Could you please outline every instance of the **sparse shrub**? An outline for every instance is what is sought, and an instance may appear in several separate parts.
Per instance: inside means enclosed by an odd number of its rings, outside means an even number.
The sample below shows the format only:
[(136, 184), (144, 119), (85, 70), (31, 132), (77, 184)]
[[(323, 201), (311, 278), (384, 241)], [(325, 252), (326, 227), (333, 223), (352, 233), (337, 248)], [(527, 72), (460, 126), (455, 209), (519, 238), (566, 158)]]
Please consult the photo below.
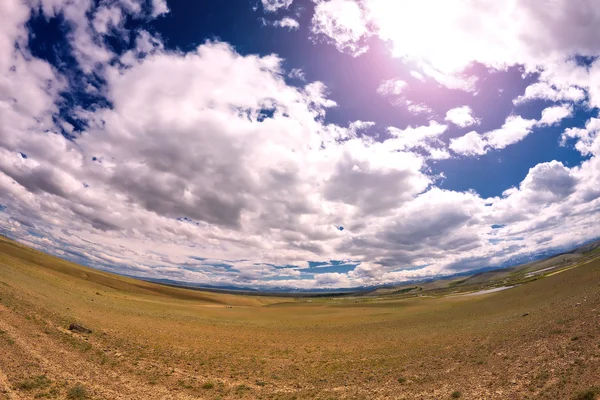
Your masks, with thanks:
[(37, 389), (42, 389), (46, 388), (50, 386), (51, 382), (45, 375), (41, 375), (33, 378), (28, 378), (21, 381), (16, 385), (18, 389), (27, 391)]
[(243, 392), (251, 389), (247, 385), (241, 384), (236, 387), (236, 391), (239, 392)]
[(34, 395), (35, 400), (36, 399), (49, 398), (57, 398), (58, 396), (58, 390), (55, 388), (53, 388), (47, 392), (41, 392)]
[(397, 380), (400, 384), (401, 382), (401, 384), (406, 382), (406, 378), (402, 377), (398, 377)]
[(461, 397), (462, 395), (460, 391), (455, 391), (451, 394), (451, 398), (452, 398), (456, 399)]
[(258, 380), (257, 379), (256, 384), (257, 386), (264, 387), (266, 384), (266, 382)]
[(67, 394), (67, 399), (72, 400), (83, 400), (88, 399), (88, 396), (86, 388), (82, 385), (81, 384), (77, 384), (70, 389)]
[(578, 393), (574, 398), (574, 400), (596, 400), (597, 398), (596, 393), (597, 395), (597, 390), (593, 389), (588, 389), (590, 390), (583, 391)]
[(208, 390), (208, 389), (212, 389), (214, 388), (214, 384), (211, 382), (207, 382), (202, 385), (202, 388)]
[(3, 338), (8, 344), (12, 345), (15, 343), (13, 339), (9, 336), (8, 335), (5, 331), (0, 330), (0, 338)]
[(193, 387), (194, 386), (190, 383), (183, 380), (179, 380), (178, 383), (178, 385), (186, 389), (192, 389)]

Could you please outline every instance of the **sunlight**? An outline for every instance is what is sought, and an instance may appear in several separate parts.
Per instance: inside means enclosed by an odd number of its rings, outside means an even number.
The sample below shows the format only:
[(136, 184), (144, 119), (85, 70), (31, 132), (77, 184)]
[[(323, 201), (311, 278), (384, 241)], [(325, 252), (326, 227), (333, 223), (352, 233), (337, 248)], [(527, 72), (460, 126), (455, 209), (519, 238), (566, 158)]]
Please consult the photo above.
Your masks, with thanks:
[[(380, 37), (391, 42), (394, 56), (407, 58), (430, 66), (436, 70), (446, 74), (456, 73), (462, 70), (473, 61), (483, 59), (493, 62), (496, 57), (494, 51), (499, 48), (489, 45), (499, 43), (494, 38), (480, 33), (490, 31), (482, 26), (491, 22), (480, 13), (477, 6), (480, 2), (460, 0), (435, 0), (403, 1), (373, 0), (368, 3), (366, 12), (377, 28)], [(499, 24), (504, 18), (494, 18), (494, 24)]]

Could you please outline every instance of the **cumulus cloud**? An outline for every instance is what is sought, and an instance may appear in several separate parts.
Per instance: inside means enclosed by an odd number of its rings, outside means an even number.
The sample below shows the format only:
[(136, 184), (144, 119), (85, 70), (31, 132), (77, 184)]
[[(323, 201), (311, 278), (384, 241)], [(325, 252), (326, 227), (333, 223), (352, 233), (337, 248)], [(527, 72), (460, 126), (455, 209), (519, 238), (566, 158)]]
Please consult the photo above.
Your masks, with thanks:
[(565, 146), (570, 141), (575, 140), (575, 147), (582, 155), (587, 156), (594, 154), (598, 154), (600, 147), (600, 119), (596, 118), (591, 118), (586, 124), (585, 128), (567, 128), (561, 136), (561, 145)]
[(481, 135), (474, 131), (468, 133), (463, 136), (457, 138), (451, 139), (449, 147), (451, 150), (458, 154), (468, 156), (482, 155), (487, 153), (487, 142)]
[(449, 110), (446, 114), (445, 120), (451, 122), (459, 127), (463, 128), (474, 125), (480, 123), (480, 120), (472, 115), (473, 113), (472, 109), (468, 106), (463, 106)]
[[(397, 2), (391, 3), (386, 0), (366, 0), (361, 3), (364, 10), (362, 14), (362, 25), (368, 22), (373, 26), (372, 31), (381, 38), (392, 42), (394, 55), (423, 62), (440, 71), (459, 71), (474, 61), (497, 67), (520, 64), (536, 67), (542, 64), (564, 59), (574, 54), (595, 55), (600, 49), (594, 27), (600, 16), (592, 0), (577, 0), (577, 7), (567, 0), (556, 1), (543, 7), (523, 0), (512, 0), (507, 4), (500, 4), (486, 0), (479, 0), (473, 3), (459, 0), (427, 0), (419, 2)], [(336, 18), (335, 13), (330, 10), (329, 18)], [(328, 31), (333, 36), (337, 35), (335, 31)], [(462, 43), (459, 49), (455, 43)]]
[[(27, 22), (33, 10), (19, 0), (0, 1), (0, 60), (0, 231), (38, 248), (103, 269), (147, 277), (160, 277), (211, 284), (236, 284), (248, 286), (341, 287), (386, 283), (448, 274), (473, 268), (500, 264), (516, 256), (563, 246), (600, 235), (594, 216), (600, 211), (599, 121), (593, 117), (584, 128), (565, 129), (562, 140), (589, 157), (579, 166), (570, 168), (557, 161), (534, 165), (522, 182), (497, 197), (486, 199), (472, 191), (461, 192), (438, 189), (427, 162), (450, 157), (447, 148), (461, 155), (479, 155), (517, 143), (537, 128), (564, 120), (568, 107), (544, 110), (539, 122), (511, 115), (500, 128), (480, 134), (473, 132), (447, 142), (448, 125), (431, 120), (427, 124), (381, 128), (372, 121), (353, 121), (343, 125), (327, 122), (327, 112), (337, 105), (323, 82), (309, 81), (300, 69), (288, 70), (278, 55), (241, 54), (228, 43), (210, 40), (186, 52), (166, 49), (160, 38), (142, 30), (127, 32), (126, 18), (146, 19), (162, 14), (161, 2), (122, 1), (96, 6), (86, 2), (43, 2), (42, 13), (49, 18), (60, 14), (72, 27), (67, 37), (79, 69), (106, 102), (87, 107), (82, 103), (69, 111), (84, 123), (78, 129), (60, 117), (59, 105), (73, 88), (69, 79), (45, 61), (34, 58), (27, 49)], [(328, 37), (337, 47), (354, 55), (367, 49), (363, 40), (372, 33), (364, 22), (384, 19), (370, 3), (345, 0), (319, 1), (311, 26), (316, 37)], [(343, 260), (354, 269), (347, 273), (315, 270), (308, 261)], [(447, 114), (447, 122), (466, 127), (477, 123), (470, 109)], [(105, 44), (104, 36), (125, 34), (134, 38), (120, 54)], [(290, 7), (291, 1), (262, 1), (266, 12)], [(409, 58), (421, 50), (409, 42), (398, 55)], [(542, 48), (562, 48), (560, 44), (535, 35)], [(486, 24), (496, 11), (514, 17), (511, 10), (491, 5), (495, 12), (483, 17)], [(443, 24), (452, 24), (460, 8), (456, 3)], [(457, 56), (456, 65), (471, 57), (467, 45)], [(396, 82), (384, 90), (398, 96), (404, 89)], [(422, 57), (444, 74), (455, 74), (435, 65), (436, 57)], [(428, 35), (422, 39), (437, 51), (444, 50)], [(505, 38), (493, 38), (491, 48), (498, 51)], [(500, 57), (489, 51), (482, 55), (499, 64)], [(576, 40), (549, 35), (566, 46)], [(586, 38), (582, 43), (592, 49), (597, 43)], [(475, 31), (487, 29), (483, 22), (472, 27)], [(477, 34), (465, 38), (466, 42), (479, 40)], [(385, 37), (386, 31), (381, 24), (379, 34)]]
[(485, 136), (489, 146), (495, 149), (502, 149), (508, 146), (516, 143), (520, 141), (530, 134), (537, 121), (525, 119), (520, 116), (510, 115), (506, 120), (502, 127), (500, 128), (486, 133)]
[(549, 107), (543, 110), (541, 118), (538, 123), (539, 125), (544, 126), (550, 126), (555, 125), (560, 123), (563, 119), (571, 117), (573, 114), (573, 109), (572, 105), (563, 105), (557, 106)]
[(511, 115), (506, 119), (504, 124), (499, 128), (485, 133), (481, 135), (474, 131), (468, 133), (461, 137), (457, 138), (451, 139), (449, 148), (458, 154), (467, 156), (482, 155), (493, 149), (502, 149), (515, 144), (522, 140), (531, 133), (536, 126), (548, 125), (549, 122), (555, 123), (559, 121), (562, 114), (556, 110), (551, 110), (546, 113), (546, 120), (543, 122), (525, 119), (517, 115)]
[(578, 102), (583, 101), (586, 97), (585, 91), (580, 88), (574, 86), (564, 87), (556, 87), (547, 82), (536, 82), (526, 88), (525, 93), (513, 100), (514, 104), (520, 104), (534, 100), (549, 100), (554, 102), (563, 101), (567, 101)]
[[(501, 3), (485, 0), (467, 2), (460, 0), (427, 0), (416, 2), (392, 2), (385, 0), (364, 0), (352, 6), (355, 11), (351, 20), (333, 7), (322, 7), (314, 18), (326, 22), (328, 26), (344, 26), (344, 29), (315, 29), (341, 50), (354, 53), (366, 51), (365, 40), (374, 35), (391, 45), (393, 55), (417, 66), (419, 77), (429, 76), (448, 88), (474, 92), (478, 77), (468, 71), (475, 62), (494, 70), (503, 70), (511, 66), (521, 66), (526, 73), (539, 73), (540, 80), (527, 88), (526, 92), (515, 100), (516, 104), (538, 99), (557, 101), (582, 101), (589, 97), (590, 103), (594, 107), (600, 105), (600, 63), (594, 59), (600, 53), (599, 36), (596, 26), (600, 23), (600, 16), (594, 0), (558, 0), (542, 5), (526, 0), (511, 0)], [(577, 56), (588, 57), (592, 60), (589, 64), (579, 62)]]
[(358, 56), (368, 50), (368, 46), (363, 41), (371, 34), (366, 24), (364, 12), (359, 3), (353, 0), (315, 0), (316, 5), (311, 24), (311, 31), (316, 39), (324, 39), (333, 44), (341, 51), (346, 52), (354, 56)]

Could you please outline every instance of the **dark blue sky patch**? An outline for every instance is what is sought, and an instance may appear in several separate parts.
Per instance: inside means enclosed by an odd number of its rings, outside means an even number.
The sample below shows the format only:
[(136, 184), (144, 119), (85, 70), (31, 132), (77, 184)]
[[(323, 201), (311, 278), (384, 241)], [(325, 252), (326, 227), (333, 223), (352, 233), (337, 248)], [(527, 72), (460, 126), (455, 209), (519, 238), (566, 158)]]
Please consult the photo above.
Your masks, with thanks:
[(87, 88), (92, 87), (100, 90), (106, 83), (100, 75), (93, 73), (87, 74), (82, 71), (75, 57), (67, 36), (72, 30), (61, 14), (48, 19), (41, 13), (33, 13), (27, 24), (30, 33), (28, 45), (32, 55), (46, 61), (60, 72), (68, 80), (69, 90), (63, 92), (61, 100), (58, 104), (59, 108), (58, 116), (54, 116), (55, 122), (58, 122), (57, 117), (73, 126), (72, 132), (63, 128), (60, 124), (56, 124), (62, 128), (61, 132), (67, 139), (73, 139), (87, 127), (87, 121), (77, 117), (73, 111), (77, 106), (85, 110), (92, 110), (100, 108), (111, 108), (111, 103), (99, 92), (92, 92)]
[(359, 264), (338, 264), (340, 265), (335, 265), (323, 266), (316, 268), (309, 269), (311, 274), (316, 275), (326, 273), (340, 273), (345, 274), (349, 272), (354, 270)]
[(35, 230), (31, 229), (30, 228), (27, 232), (32, 236), (39, 238), (44, 238), (45, 236), (41, 233)]
[(312, 261), (308, 261), (309, 267), (310, 268), (315, 268), (326, 265), (330, 264), (327, 262)]

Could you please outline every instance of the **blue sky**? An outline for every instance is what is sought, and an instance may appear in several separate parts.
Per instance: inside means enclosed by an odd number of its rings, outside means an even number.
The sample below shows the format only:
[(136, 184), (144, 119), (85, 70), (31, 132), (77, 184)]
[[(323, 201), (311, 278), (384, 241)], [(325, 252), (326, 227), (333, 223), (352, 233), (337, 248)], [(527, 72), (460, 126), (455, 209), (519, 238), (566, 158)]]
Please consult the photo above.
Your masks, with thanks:
[(89, 266), (132, 275), (210, 284), (254, 287), (335, 288), (384, 284), (449, 275), (486, 267), (507, 265), (599, 237), (600, 183), (598, 99), (600, 76), (600, 15), (592, 0), (558, 0), (541, 4), (516, 0), (500, 5), (490, 0), (399, 2), (380, 0), (244, 0), (191, 2), (168, 0), (9, 0), (1, 3), (0, 57), (0, 232), (37, 248)]

